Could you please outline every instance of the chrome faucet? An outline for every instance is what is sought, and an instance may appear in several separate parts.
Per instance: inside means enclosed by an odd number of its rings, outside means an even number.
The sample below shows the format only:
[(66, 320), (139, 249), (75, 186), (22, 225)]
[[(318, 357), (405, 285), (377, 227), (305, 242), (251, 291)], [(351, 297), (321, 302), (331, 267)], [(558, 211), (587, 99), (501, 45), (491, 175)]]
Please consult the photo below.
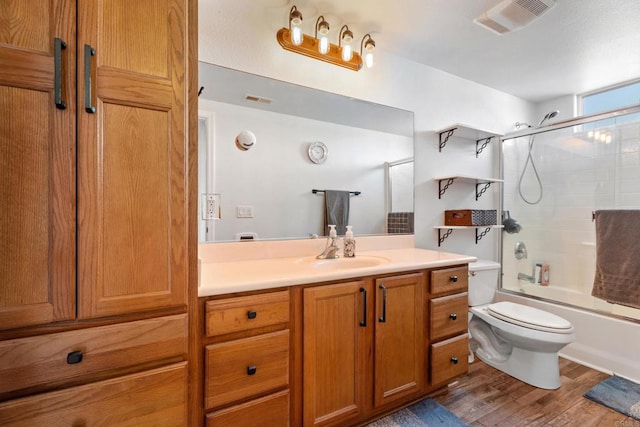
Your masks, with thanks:
[(535, 283), (535, 278), (532, 276), (522, 273), (518, 273), (518, 280), (525, 280), (531, 283)]
[(335, 229), (335, 225), (329, 225), (330, 230), (329, 235), (326, 246), (323, 252), (315, 257), (318, 259), (334, 259), (339, 258), (338, 252), (339, 250), (337, 234)]

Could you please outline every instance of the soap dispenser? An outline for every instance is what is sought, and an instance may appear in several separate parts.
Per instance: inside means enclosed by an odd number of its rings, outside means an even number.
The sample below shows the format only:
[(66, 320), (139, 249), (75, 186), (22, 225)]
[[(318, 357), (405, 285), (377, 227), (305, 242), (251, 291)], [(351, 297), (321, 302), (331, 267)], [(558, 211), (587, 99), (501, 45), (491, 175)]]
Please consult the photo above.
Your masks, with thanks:
[(349, 225), (345, 227), (347, 228), (344, 240), (344, 257), (355, 257), (355, 252), (356, 242), (353, 236), (352, 226)]

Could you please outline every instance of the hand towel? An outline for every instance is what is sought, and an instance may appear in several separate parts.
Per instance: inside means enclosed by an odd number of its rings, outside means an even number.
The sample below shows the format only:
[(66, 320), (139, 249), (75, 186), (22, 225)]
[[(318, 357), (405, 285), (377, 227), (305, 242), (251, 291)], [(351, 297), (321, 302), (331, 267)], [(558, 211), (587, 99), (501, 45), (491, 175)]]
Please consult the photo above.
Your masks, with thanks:
[(348, 225), (350, 195), (349, 191), (331, 190), (325, 190), (325, 232), (327, 236), (329, 232), (328, 224), (336, 224), (336, 230), (338, 235), (344, 235), (346, 232), (346, 225)]
[(640, 210), (600, 210), (595, 212), (596, 242), (596, 272), (592, 292), (592, 296), (605, 300), (611, 303), (640, 308), (640, 260), (638, 256), (640, 245)]

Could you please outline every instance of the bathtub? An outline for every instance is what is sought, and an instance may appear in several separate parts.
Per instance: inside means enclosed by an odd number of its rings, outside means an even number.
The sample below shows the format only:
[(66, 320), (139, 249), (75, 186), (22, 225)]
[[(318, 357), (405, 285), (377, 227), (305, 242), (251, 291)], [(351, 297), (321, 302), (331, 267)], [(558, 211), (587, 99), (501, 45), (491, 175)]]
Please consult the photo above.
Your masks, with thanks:
[[(504, 288), (496, 293), (496, 301), (510, 301), (538, 308), (559, 315), (572, 323), (576, 332), (576, 340), (564, 348), (559, 354), (563, 357), (581, 364), (609, 374), (614, 374), (640, 383), (640, 322), (604, 315), (574, 307), (578, 303), (584, 303), (585, 306), (600, 309), (593, 306), (596, 299), (595, 304), (604, 304), (612, 307), (612, 312), (624, 312), (628, 310), (637, 310), (610, 304), (579, 292), (554, 286), (545, 287), (527, 284), (518, 286), (520, 292), (510, 291)], [(536, 298), (552, 299), (572, 306), (570, 307)]]

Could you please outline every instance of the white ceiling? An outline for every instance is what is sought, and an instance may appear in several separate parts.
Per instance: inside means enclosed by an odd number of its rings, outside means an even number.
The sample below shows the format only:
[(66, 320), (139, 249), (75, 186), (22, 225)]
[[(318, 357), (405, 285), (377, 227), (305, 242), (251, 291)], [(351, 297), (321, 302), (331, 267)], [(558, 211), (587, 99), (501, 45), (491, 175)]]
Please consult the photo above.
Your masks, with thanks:
[(200, 0), (200, 31), (207, 31), (203, 22), (213, 23), (217, 19), (241, 21), (244, 28), (269, 25), (276, 29), (285, 25), (290, 7), (295, 4), (304, 16), (305, 33), (311, 33), (316, 19), (321, 14), (325, 16), (335, 37), (341, 25), (347, 23), (359, 40), (367, 32), (372, 34), (378, 49), (418, 62), (534, 102), (544, 101), (568, 94), (578, 94), (640, 78), (640, 0), (558, 0), (555, 7), (525, 28), (499, 36), (473, 23), (473, 19), (497, 4), (500, 0), (299, 0)]

